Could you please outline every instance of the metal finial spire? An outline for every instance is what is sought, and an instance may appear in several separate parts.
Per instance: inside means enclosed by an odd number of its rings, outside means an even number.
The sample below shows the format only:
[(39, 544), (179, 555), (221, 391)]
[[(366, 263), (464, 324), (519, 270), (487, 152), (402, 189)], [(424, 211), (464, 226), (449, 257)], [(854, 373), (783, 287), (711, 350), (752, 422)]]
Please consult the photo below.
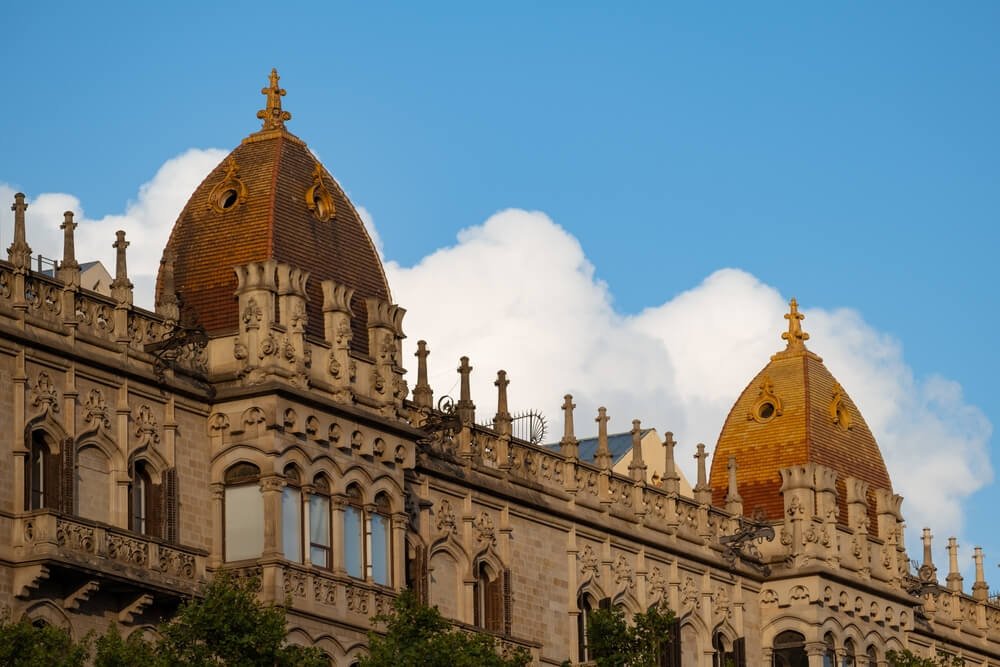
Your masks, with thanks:
[(276, 69), (272, 69), (269, 79), (269, 87), (261, 89), (261, 93), (267, 97), (266, 108), (257, 112), (257, 118), (263, 120), (262, 130), (284, 129), (284, 122), (292, 119), (290, 112), (282, 110), (281, 98), (287, 92), (278, 85), (279, 78)]
[(803, 314), (799, 313), (796, 299), (792, 298), (789, 304), (790, 308), (790, 312), (783, 317), (788, 320), (788, 331), (782, 334), (782, 339), (787, 341), (787, 350), (796, 350), (805, 349), (804, 342), (809, 339), (809, 334), (802, 331), (801, 322), (804, 318)]

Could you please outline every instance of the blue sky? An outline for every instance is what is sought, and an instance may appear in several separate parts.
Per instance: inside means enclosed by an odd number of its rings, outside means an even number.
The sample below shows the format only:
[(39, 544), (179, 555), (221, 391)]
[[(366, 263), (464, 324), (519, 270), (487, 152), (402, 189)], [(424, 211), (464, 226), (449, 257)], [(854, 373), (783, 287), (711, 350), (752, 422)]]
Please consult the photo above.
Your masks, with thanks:
[[(952, 380), (993, 425), (1000, 422), (994, 387), (1000, 368), (991, 346), (999, 323), (996, 309), (1000, 98), (1000, 5), (993, 3), (787, 3), (588, 6), (553, 3), (434, 4), (316, 3), (122, 5), (37, 2), (7, 7), (0, 56), (8, 76), (6, 128), (0, 135), (0, 182), (29, 193), (71, 193), (93, 218), (120, 213), (165, 162), (191, 148), (231, 148), (256, 127), (267, 71), (278, 66), (294, 133), (304, 138), (348, 191), (374, 218), (386, 257), (405, 268), (456, 242), (456, 233), (508, 207), (542, 211), (577, 240), (617, 315), (625, 318), (669, 301), (724, 267), (737, 268), (808, 307), (854, 310), (871, 329), (898, 342), (917, 383), (940, 375)], [(963, 501), (967, 534), (996, 559), (1000, 549), (991, 509), (1000, 499), (996, 484)]]

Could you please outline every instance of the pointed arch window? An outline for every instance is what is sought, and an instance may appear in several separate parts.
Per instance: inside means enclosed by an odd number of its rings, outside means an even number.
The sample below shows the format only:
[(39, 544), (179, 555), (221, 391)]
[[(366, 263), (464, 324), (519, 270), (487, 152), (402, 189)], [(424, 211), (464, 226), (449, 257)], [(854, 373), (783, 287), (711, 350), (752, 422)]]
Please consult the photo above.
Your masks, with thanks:
[(300, 485), (301, 478), (297, 467), (293, 464), (289, 464), (284, 470), (285, 485), (282, 489), (282, 546), (285, 559), (297, 562), (302, 562), (302, 501)]
[(133, 463), (132, 482), (129, 489), (130, 522), (129, 527), (132, 531), (148, 535), (159, 535), (159, 509), (156, 496), (147, 465), (145, 461), (140, 460)]
[(844, 642), (844, 648), (845, 652), (842, 661), (842, 667), (856, 667), (856, 653), (854, 641), (848, 638)]
[(579, 662), (585, 662), (590, 659), (590, 655), (587, 643), (587, 629), (595, 608), (595, 602), (592, 596), (585, 593), (578, 595), (577, 606), (580, 612), (577, 618), (577, 633), (578, 655)]
[(504, 631), (504, 613), (503, 572), (494, 572), (484, 563), (479, 563), (476, 569), (476, 581), (474, 585), (474, 596), (476, 604), (475, 613), (475, 625), (490, 631), (500, 633)]
[[(60, 506), (62, 475), (62, 466), (59, 454), (55, 452), (46, 433), (41, 430), (35, 430), (31, 433), (29, 453), (25, 460), (24, 489), (25, 493), (24, 510), (51, 509), (55, 510), (66, 509)], [(67, 510), (72, 512), (72, 506)]]
[(330, 484), (326, 477), (322, 474), (315, 476), (313, 484), (314, 489), (309, 499), (310, 549), (310, 561), (315, 566), (327, 569), (331, 568), (331, 523)]
[(383, 492), (376, 495), (374, 506), (369, 518), (370, 524), (370, 545), (368, 566), (374, 583), (386, 586), (391, 585), (391, 536), (390, 527), (391, 507), (388, 495)]

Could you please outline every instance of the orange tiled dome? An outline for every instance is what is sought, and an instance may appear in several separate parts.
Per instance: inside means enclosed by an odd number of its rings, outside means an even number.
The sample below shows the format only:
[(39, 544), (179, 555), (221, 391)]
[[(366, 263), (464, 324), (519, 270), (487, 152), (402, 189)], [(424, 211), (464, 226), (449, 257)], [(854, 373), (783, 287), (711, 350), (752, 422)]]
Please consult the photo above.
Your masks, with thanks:
[[(381, 261), (357, 211), (337, 183), (301, 141), (285, 129), (284, 122), (292, 116), (281, 108), (281, 97), (286, 92), (278, 87), (278, 74), (272, 70), (270, 86), (262, 91), (268, 98), (267, 108), (257, 114), (264, 120), (262, 129), (244, 139), (198, 186), (175, 223), (164, 254), (173, 250), (175, 285), (185, 307), (210, 334), (236, 331), (238, 323), (235, 265), (272, 259), (309, 271), (307, 335), (323, 337), (321, 280), (331, 279), (354, 288), (353, 348), (366, 354), (368, 341), (365, 297), (391, 298)], [(162, 270), (157, 282), (157, 302), (160, 297)]]
[[(713, 491), (713, 504), (723, 505), (728, 489), (727, 465), (729, 456), (736, 456), (738, 485), (746, 515), (751, 515), (756, 508), (761, 507), (771, 520), (781, 519), (783, 512), (779, 468), (812, 462), (837, 470), (840, 523), (846, 523), (845, 478), (849, 476), (869, 482), (869, 507), (874, 509), (874, 490), (892, 488), (889, 476), (875, 439), (855, 404), (824, 365), (821, 358), (807, 349), (804, 343), (809, 334), (802, 333), (796, 301), (792, 299), (788, 331), (781, 336), (789, 342), (787, 348), (773, 356), (742, 393), (731, 410), (721, 431), (712, 462), (710, 480)], [(870, 523), (874, 531), (877, 522)]]

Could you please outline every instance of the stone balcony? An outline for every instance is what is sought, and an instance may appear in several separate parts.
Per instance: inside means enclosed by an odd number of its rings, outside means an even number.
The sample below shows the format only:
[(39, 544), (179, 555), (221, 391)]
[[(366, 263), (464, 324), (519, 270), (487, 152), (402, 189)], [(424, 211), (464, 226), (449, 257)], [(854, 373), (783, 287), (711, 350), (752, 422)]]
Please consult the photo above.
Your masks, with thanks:
[(14, 516), (0, 515), (0, 535), (8, 536), (7, 545), (0, 547), (0, 556), (14, 566), (13, 591), (17, 597), (27, 598), (48, 579), (55, 578), (58, 570), (71, 569), (77, 574), (84, 571), (89, 578), (89, 590), (94, 590), (107, 582), (170, 597), (195, 594), (206, 577), (207, 552), (166, 542), (95, 521), (67, 516), (52, 510), (38, 510)]

